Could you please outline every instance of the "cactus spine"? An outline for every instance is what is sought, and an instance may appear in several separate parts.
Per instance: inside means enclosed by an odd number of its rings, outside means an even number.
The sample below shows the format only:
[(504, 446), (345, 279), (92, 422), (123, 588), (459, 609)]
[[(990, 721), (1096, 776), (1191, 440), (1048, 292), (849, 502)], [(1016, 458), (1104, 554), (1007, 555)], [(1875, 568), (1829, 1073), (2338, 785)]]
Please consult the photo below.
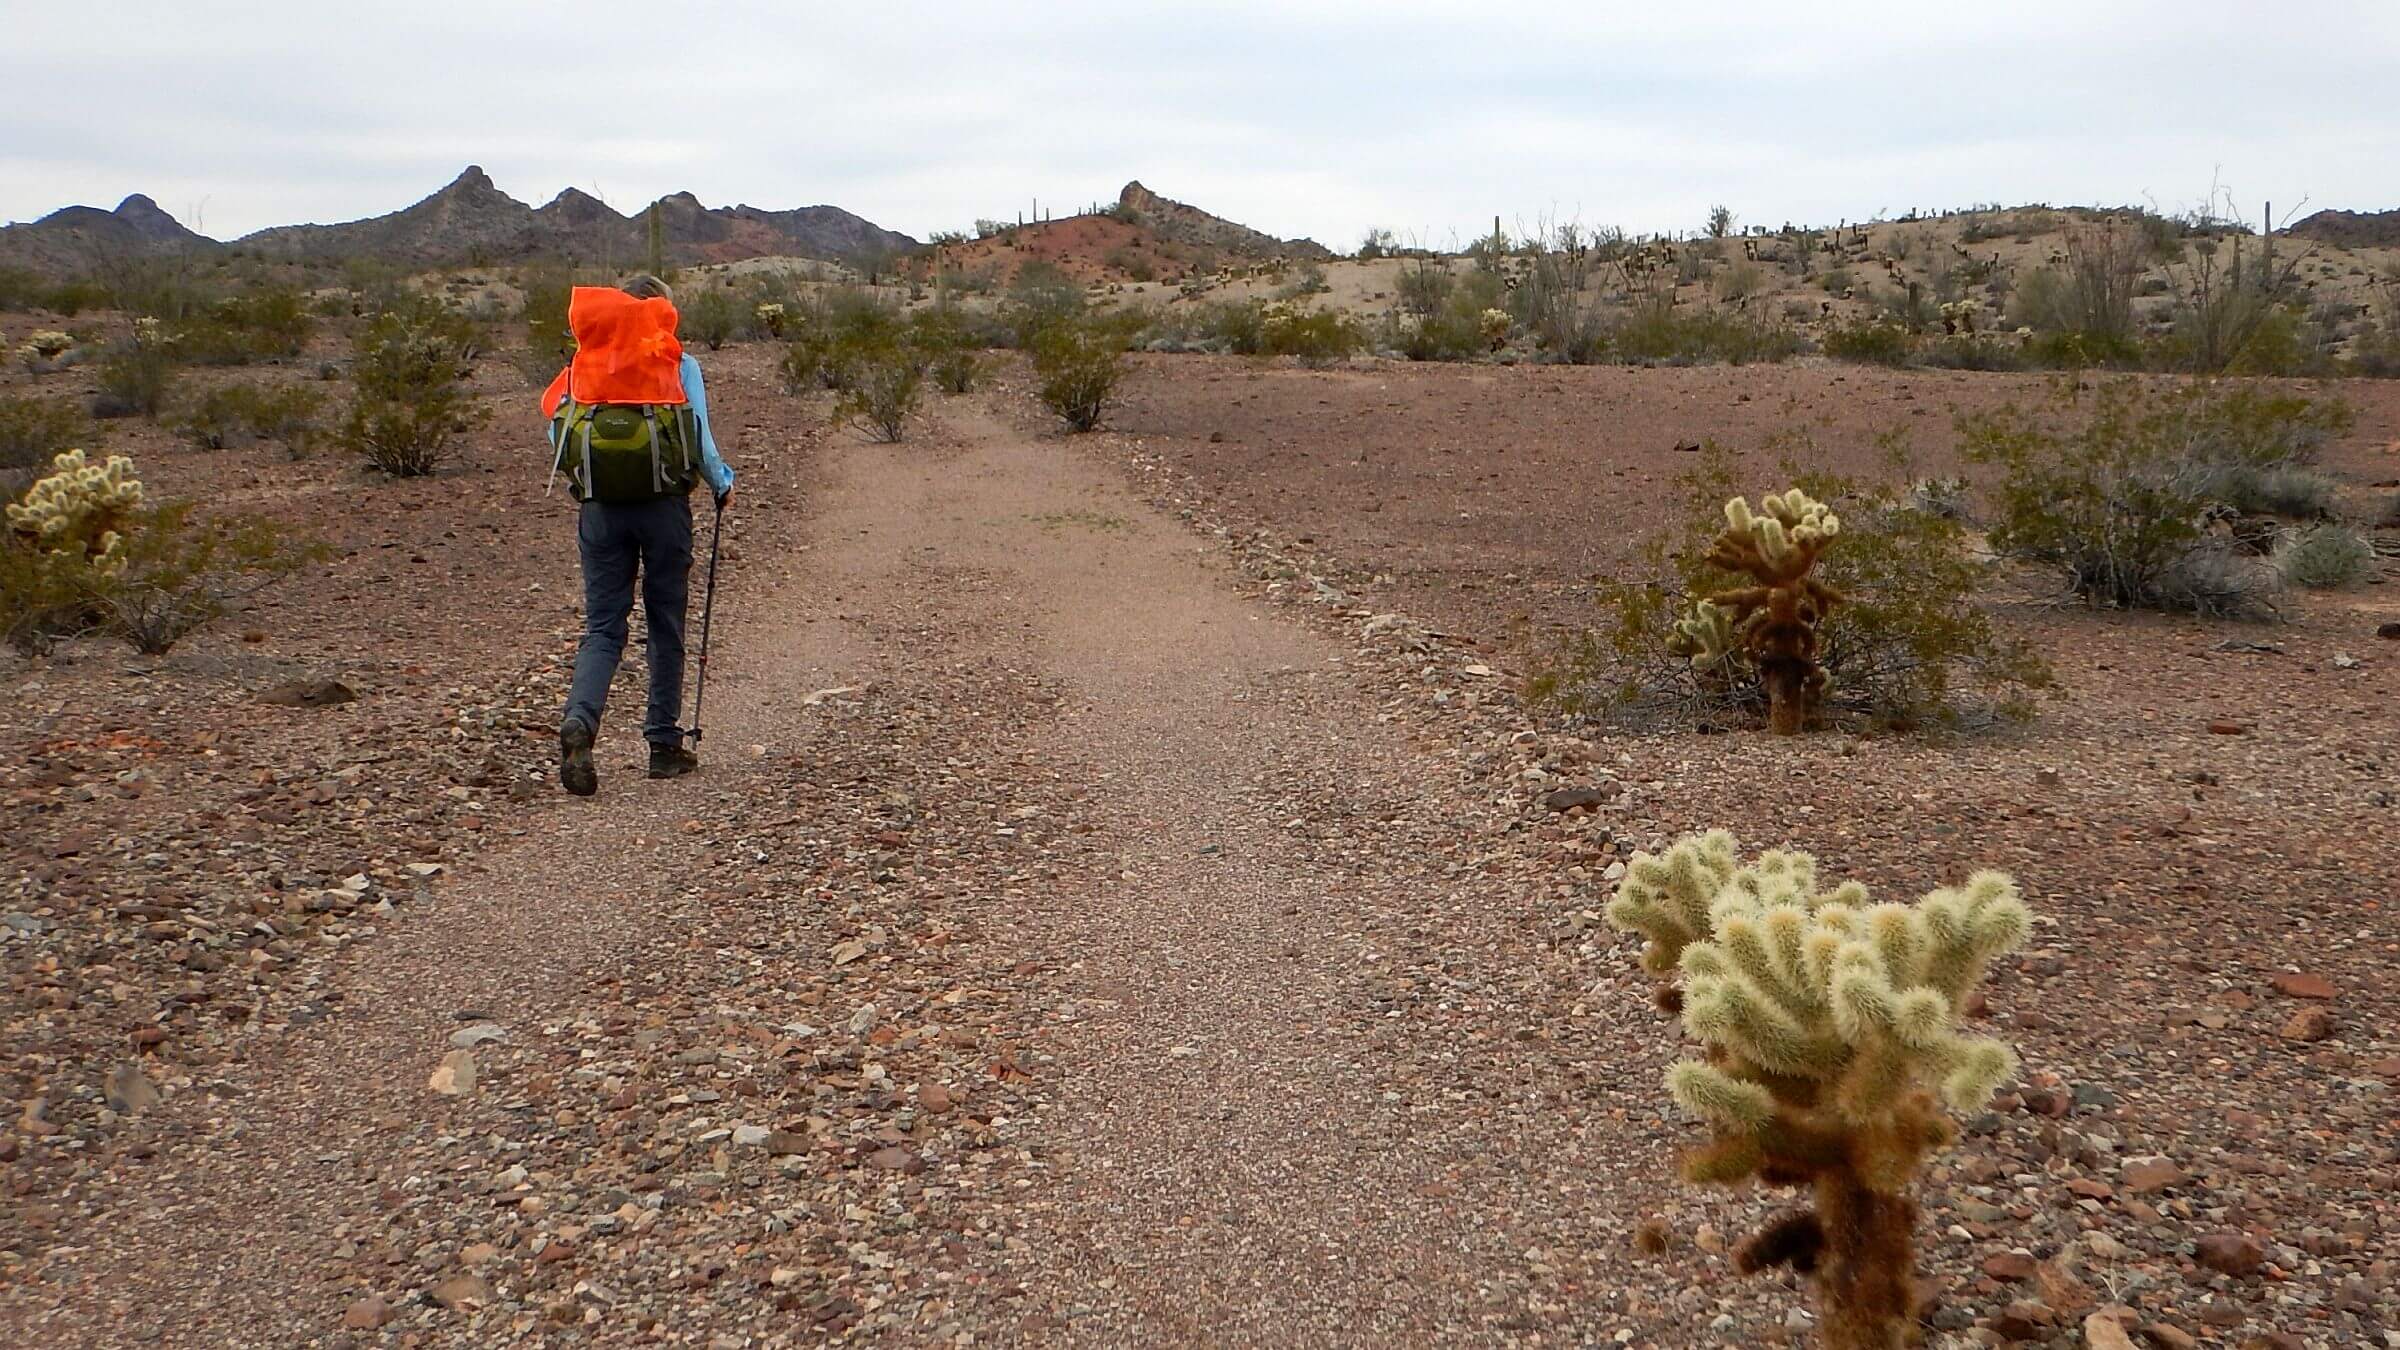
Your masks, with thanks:
[[(1685, 625), (1703, 622), (1703, 607), (1725, 610), (1741, 656), (1755, 671), (1769, 699), (1769, 729), (1778, 734), (1795, 734), (1805, 729), (1824, 697), (1829, 677), (1818, 662), (1820, 624), (1841, 599), (1839, 592), (1810, 575), (1821, 553), (1839, 535), (1840, 518), (1825, 504), (1810, 498), (1798, 488), (1763, 497), (1755, 514), (1739, 496), (1725, 504), (1726, 524), (1709, 551), (1708, 562), (1727, 571), (1748, 576), (1756, 584), (1720, 592), (1696, 604)], [(1703, 651), (1679, 623), (1677, 643), (1693, 641), (1692, 656)], [(1704, 621), (1712, 627), (1721, 623), (1711, 616)]]
[(1856, 881), (1821, 890), (1811, 854), (1771, 849), (1745, 865), (1730, 834), (1716, 830), (1634, 858), (1606, 915), (1613, 927), (1645, 935), (1644, 970), (1681, 979), (1670, 1001), (1707, 1055), (1673, 1065), (1666, 1080), (1673, 1100), (1709, 1126), (1711, 1142), (1687, 1155), (1684, 1171), (1695, 1183), (1811, 1186), (1814, 1204), (1779, 1216), (1735, 1249), (1736, 1267), (1746, 1274), (1784, 1264), (1815, 1280), (1826, 1345), (1836, 1350), (1890, 1350), (1913, 1343), (1917, 1307), (1911, 1183), (1926, 1155), (1953, 1142), (1956, 1129), (1941, 1107), (1973, 1112), (2016, 1070), (2013, 1053), (1996, 1039), (1960, 1035), (1958, 1013), (1991, 959), (2023, 943), (2031, 918), (2009, 877), (1988, 870), (1909, 905), (1873, 904)]

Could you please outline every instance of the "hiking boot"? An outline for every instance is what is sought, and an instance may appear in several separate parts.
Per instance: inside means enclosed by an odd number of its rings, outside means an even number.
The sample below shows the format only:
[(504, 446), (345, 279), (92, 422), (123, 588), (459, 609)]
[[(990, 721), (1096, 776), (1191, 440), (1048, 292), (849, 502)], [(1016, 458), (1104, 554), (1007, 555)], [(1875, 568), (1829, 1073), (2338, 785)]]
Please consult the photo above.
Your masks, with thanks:
[(561, 784), (571, 794), (589, 797), (597, 792), (597, 775), (592, 754), (594, 735), (593, 729), (580, 720), (570, 719), (563, 724), (560, 733), (560, 759), (559, 776)]
[(652, 779), (673, 778), (696, 772), (699, 767), (698, 757), (693, 751), (677, 745), (653, 743), (650, 750), (648, 777)]

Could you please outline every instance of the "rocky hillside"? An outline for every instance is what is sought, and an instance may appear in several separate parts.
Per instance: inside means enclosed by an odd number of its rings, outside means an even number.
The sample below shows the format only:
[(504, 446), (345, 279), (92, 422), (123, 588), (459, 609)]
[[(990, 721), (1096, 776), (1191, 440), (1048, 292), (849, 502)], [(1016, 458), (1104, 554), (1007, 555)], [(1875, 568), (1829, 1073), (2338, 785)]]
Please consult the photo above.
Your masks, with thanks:
[[(616, 262), (641, 257), (647, 251), (647, 213), (625, 216), (589, 194), (570, 187), (538, 210), (502, 192), (479, 166), (469, 166), (458, 178), (434, 194), (398, 212), (350, 223), (277, 227), (245, 237), (240, 244), (274, 254), (311, 260), (367, 256), (406, 266), (515, 261), (545, 256)], [(687, 191), (657, 201), (668, 259), (679, 264), (731, 261), (756, 256), (791, 255), (847, 261), (914, 247), (917, 241), (829, 205), (775, 212), (747, 206), (709, 208)]]
[(1283, 240), (1212, 214), (1197, 207), (1157, 195), (1138, 181), (1129, 182), (1119, 195), (1118, 215), (1147, 228), (1161, 240), (1203, 247), (1246, 258), (1285, 258), (1323, 260), (1334, 256), (1330, 250), (1310, 239)]
[(112, 210), (70, 205), (30, 223), (0, 227), (0, 264), (54, 273), (86, 270), (99, 259), (217, 249), (222, 245), (188, 229), (146, 195), (133, 194)]
[(2288, 228), (2288, 234), (2317, 242), (2348, 248), (2400, 246), (2400, 210), (2361, 212), (2328, 209), (2316, 212)]

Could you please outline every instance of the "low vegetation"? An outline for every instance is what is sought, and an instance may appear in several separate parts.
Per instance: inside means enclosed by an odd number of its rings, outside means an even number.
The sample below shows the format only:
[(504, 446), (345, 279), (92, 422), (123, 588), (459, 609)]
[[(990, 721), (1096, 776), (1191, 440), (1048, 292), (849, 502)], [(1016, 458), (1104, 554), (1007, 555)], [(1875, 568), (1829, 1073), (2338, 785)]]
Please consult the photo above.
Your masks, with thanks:
[(2271, 486), (2274, 500), (2313, 504), (2314, 489), (2302, 495), (2297, 478), (2325, 442), (2352, 423), (2347, 404), (2219, 383), (2162, 391), (2125, 379), (2101, 385), (2086, 403), (2067, 387), (2049, 409), (2031, 410), (2014, 404), (1961, 418), (1962, 451), (1969, 461), (1999, 470), (1991, 544), (2006, 556), (2058, 571), (2072, 594), (2093, 604), (2235, 616), (2272, 613), (2277, 572), (2245, 555), (2239, 517)]
[(248, 384), (230, 384), (206, 392), (177, 422), (177, 428), (199, 449), (226, 449), (256, 439), (272, 440), (282, 445), (295, 459), (303, 456), (311, 449), (319, 429), (318, 419), (325, 401), (323, 393), (302, 384), (271, 388)]
[[(2030, 716), (2034, 696), (2051, 684), (2050, 670), (2026, 643), (2003, 633), (1974, 599), (1988, 571), (1968, 548), (1967, 527), (1940, 494), (1797, 469), (1812, 456), (1806, 440), (1786, 440), (1786, 470), (1800, 495), (1778, 494), (1794, 518), (1773, 506), (1736, 520), (1737, 482), (1729, 458), (1714, 452), (1681, 480), (1687, 505), (1682, 521), (1648, 541), (1646, 578), (1603, 582), (1595, 595), (1604, 615), (1599, 627), (1569, 639), (1528, 682), (1531, 697), (1577, 714), (1647, 725), (1717, 725), (1764, 722), (1784, 732), (1842, 720), (1905, 730), (1923, 726), (1969, 729)], [(1790, 576), (1764, 552), (1785, 556), (1803, 521), (1816, 520), (1802, 570)], [(1782, 551), (1760, 537), (1761, 532), (1783, 534)]]
[(427, 302), (381, 312), (359, 334), (354, 345), (355, 400), (337, 436), (342, 446), (374, 468), (399, 478), (431, 474), (446, 458), (456, 432), (482, 415), (465, 389), (464, 379), (480, 343), (480, 333), (467, 320), (442, 306)]
[(1038, 400), (1073, 432), (1083, 433), (1098, 429), (1115, 400), (1124, 372), (1124, 334), (1112, 325), (1087, 318), (1054, 323), (1038, 333), (1030, 349)]

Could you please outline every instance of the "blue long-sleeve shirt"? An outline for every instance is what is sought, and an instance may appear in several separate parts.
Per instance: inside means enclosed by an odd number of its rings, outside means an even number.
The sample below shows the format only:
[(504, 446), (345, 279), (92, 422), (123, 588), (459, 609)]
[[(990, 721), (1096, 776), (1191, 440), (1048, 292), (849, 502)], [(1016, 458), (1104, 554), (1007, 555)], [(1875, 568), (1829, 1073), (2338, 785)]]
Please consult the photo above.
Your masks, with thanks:
[(704, 378), (698, 360), (687, 352), (682, 359), (679, 377), (688, 403), (695, 415), (700, 437), (701, 469), (716, 496), (721, 497), (733, 489), (736, 474), (721, 456), (711, 429)]

